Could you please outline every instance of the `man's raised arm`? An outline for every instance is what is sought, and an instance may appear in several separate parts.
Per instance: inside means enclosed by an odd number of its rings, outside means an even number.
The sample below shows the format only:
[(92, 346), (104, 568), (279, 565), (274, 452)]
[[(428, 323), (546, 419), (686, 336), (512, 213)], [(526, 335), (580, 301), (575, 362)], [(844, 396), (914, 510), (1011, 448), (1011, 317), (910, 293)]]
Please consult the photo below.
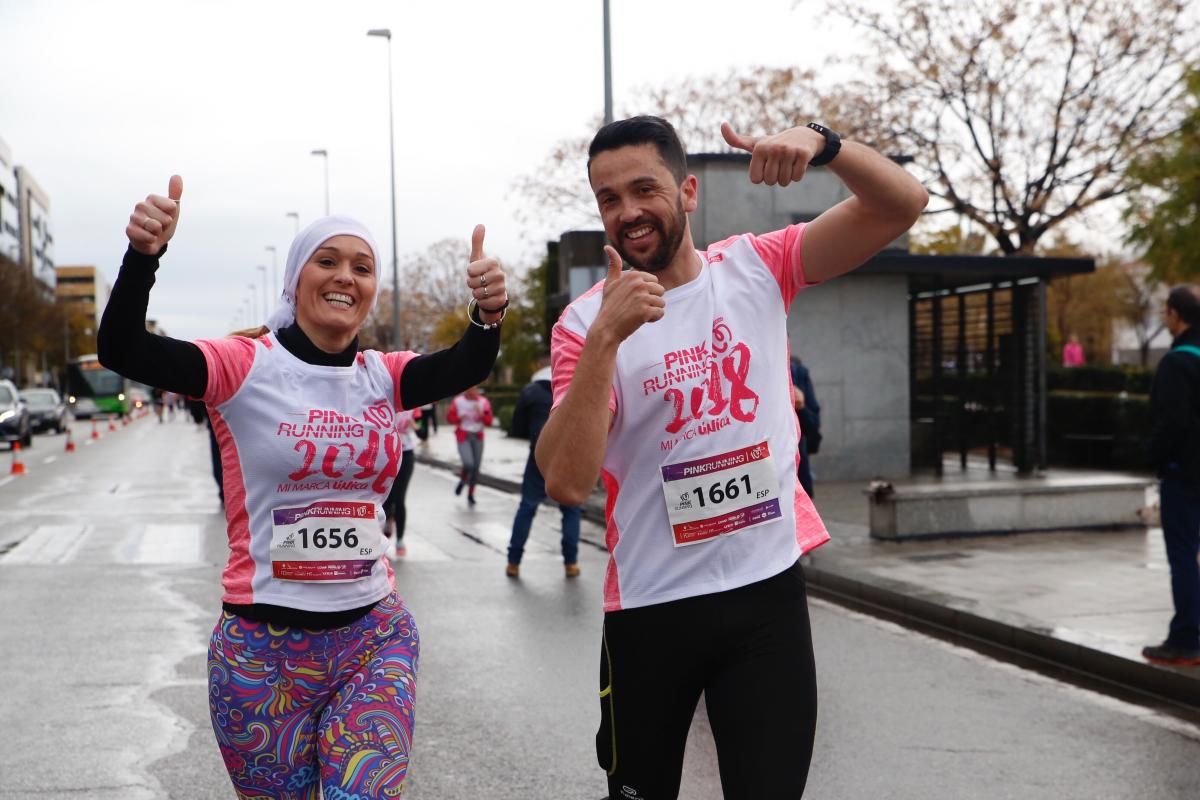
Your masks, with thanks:
[[(610, 403), (618, 346), (643, 324), (660, 319), (665, 311), (664, 288), (652, 274), (636, 271), (621, 272), (622, 259), (610, 245), (604, 248), (610, 260), (600, 312), (589, 329), (575, 363), (565, 363), (556, 353), (552, 367), (555, 385), (566, 378), (571, 382), (562, 401), (551, 413), (539, 437), (535, 450), (535, 460), (545, 479), (547, 494), (558, 502), (567, 505), (581, 505), (593, 490), (601, 472), (612, 415)], [(555, 335), (567, 335), (557, 330)]]
[[(828, 280), (855, 269), (909, 229), (919, 217), (928, 202), (928, 193), (920, 183), (897, 164), (868, 147), (854, 142), (842, 141), (836, 156), (828, 165), (854, 195), (831, 208), (807, 225), (801, 244), (805, 279), (812, 283)], [(731, 146), (751, 153), (750, 178), (752, 182), (785, 186), (802, 178), (811, 161), (825, 150), (825, 136), (810, 127), (797, 127), (768, 137), (752, 137), (736, 134), (726, 122), (722, 127), (722, 135)]]

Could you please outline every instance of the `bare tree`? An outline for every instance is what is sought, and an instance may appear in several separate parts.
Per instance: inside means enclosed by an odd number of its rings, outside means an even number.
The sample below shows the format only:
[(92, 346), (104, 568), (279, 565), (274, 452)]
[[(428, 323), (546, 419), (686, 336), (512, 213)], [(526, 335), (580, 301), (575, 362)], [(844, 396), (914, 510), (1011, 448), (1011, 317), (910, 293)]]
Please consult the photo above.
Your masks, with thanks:
[(462, 240), (448, 238), (433, 243), (426, 250), (406, 255), (400, 263), (400, 306), (399, 337), (394, 340), (391, 335), (392, 319), (391, 286), (382, 287), (378, 304), (368, 324), (364, 344), (378, 346), (394, 341), (395, 349), (428, 352), (438, 343), (434, 334), (440, 319), (456, 314), (466, 324), (465, 308), (468, 298), (465, 286), (465, 269), (469, 259), (469, 244)]
[(1139, 362), (1142, 367), (1149, 366), (1149, 350), (1153, 340), (1159, 336), (1166, 327), (1160, 314), (1166, 298), (1167, 286), (1155, 277), (1155, 273), (1149, 264), (1139, 261), (1119, 262), (1112, 267), (1120, 273), (1121, 281), (1117, 288), (1120, 311), (1118, 318), (1127, 323), (1134, 333), (1138, 344)]
[(65, 311), (45, 295), (45, 291), (29, 270), (4, 257), (0, 257), (0, 368), (12, 367), (20, 383), (28, 367), (44, 363), (56, 367), (63, 362)]
[[(677, 130), (688, 152), (727, 152), (729, 148), (720, 135), (720, 122), (729, 121), (736, 129), (756, 133), (771, 132), (791, 127), (800, 119), (815, 118), (823, 100), (815, 89), (815, 78), (811, 72), (796, 69), (760, 68), (750, 71), (696, 77), (665, 86), (639, 88), (633, 92), (632, 99), (621, 110), (621, 115), (652, 114), (667, 118)], [(596, 117), (587, 133), (557, 143), (537, 170), (516, 180), (511, 191), (517, 197), (516, 216), (531, 238), (544, 238), (570, 228), (601, 225), (587, 180), (587, 147), (601, 120)]]
[(842, 117), (830, 120), (852, 136), (913, 155), (915, 170), (941, 204), (930, 212), (953, 212), (982, 225), (1004, 254), (1029, 254), (1046, 233), (1091, 207), (1129, 192), (1132, 184), (1125, 171), (1141, 145), (1166, 137), (1179, 125), (1183, 73), (1198, 43), (1193, 15), (1185, 0), (1159, 0), (1150, 3), (1114, 0), (899, 0), (887, 11), (875, 11), (861, 1), (839, 8), (866, 32), (865, 55), (855, 59), (863, 74), (824, 102)]

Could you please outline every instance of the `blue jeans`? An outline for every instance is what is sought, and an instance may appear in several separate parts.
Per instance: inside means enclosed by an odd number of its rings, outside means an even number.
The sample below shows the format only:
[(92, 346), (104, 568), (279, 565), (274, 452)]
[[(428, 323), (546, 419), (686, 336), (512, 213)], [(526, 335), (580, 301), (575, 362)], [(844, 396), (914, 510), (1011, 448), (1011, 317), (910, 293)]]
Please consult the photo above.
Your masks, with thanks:
[[(521, 500), (514, 520), (511, 538), (508, 550), (508, 562), (512, 564), (520, 564), (534, 517), (541, 502), (547, 497), (544, 480), (531, 454), (526, 463), (521, 490)], [(561, 545), (564, 564), (576, 564), (578, 559), (578, 545), (580, 533), (581, 507), (576, 506), (560, 505), (562, 520), (562, 538)]]
[(1170, 623), (1167, 643), (1183, 649), (1193, 650), (1200, 647), (1200, 565), (1197, 560), (1200, 553), (1200, 490), (1181, 480), (1169, 475), (1162, 480), (1160, 488), (1161, 515), (1168, 562), (1170, 567), (1172, 595), (1175, 613)]

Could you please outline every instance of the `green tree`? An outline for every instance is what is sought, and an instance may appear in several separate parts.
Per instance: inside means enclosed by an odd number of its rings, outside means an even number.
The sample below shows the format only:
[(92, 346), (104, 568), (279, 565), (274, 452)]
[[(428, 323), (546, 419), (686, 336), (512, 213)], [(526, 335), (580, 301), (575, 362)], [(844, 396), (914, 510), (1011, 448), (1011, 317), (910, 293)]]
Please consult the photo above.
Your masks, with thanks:
[(515, 280), (517, 287), (510, 295), (512, 301), (501, 330), (501, 351), (497, 362), (510, 382), (521, 385), (526, 384), (536, 369), (538, 357), (548, 350), (549, 343), (546, 337), (545, 314), (545, 277), (549, 259), (544, 259), (542, 263)]
[(1162, 280), (1175, 281), (1200, 274), (1200, 67), (1188, 75), (1187, 115), (1179, 129), (1131, 166), (1129, 176), (1144, 188), (1131, 196), (1126, 218), (1130, 225), (1127, 242), (1144, 249), (1144, 260), (1151, 266), (1154, 276)]

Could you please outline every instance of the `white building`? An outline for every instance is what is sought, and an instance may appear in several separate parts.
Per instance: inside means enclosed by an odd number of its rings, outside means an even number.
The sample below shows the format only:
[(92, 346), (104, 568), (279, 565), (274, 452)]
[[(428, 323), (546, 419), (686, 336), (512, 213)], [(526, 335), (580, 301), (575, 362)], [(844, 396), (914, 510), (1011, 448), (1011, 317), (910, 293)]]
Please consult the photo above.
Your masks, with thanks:
[(19, 165), (16, 169), (20, 219), (21, 263), (32, 271), (33, 276), (42, 284), (48, 297), (53, 298), (55, 286), (54, 240), (50, 223), (49, 198), (33, 178), (29, 170)]
[(15, 263), (21, 263), (20, 222), (16, 173), (12, 160), (11, 152), (4, 142), (0, 139), (0, 257), (6, 258)]

